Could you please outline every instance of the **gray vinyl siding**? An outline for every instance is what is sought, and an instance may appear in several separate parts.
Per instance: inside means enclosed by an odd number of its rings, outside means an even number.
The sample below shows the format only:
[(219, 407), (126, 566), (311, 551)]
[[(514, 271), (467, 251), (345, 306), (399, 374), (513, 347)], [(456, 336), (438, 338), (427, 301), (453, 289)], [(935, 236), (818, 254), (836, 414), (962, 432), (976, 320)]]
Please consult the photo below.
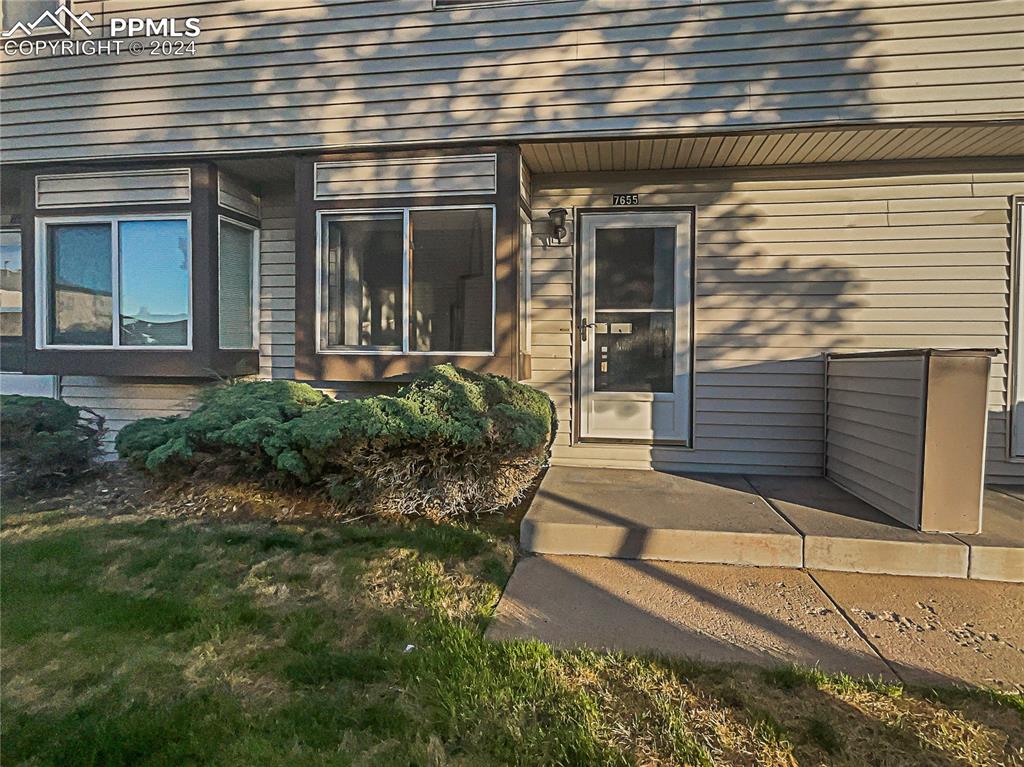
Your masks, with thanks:
[(827, 371), (826, 475), (835, 482), (892, 517), (916, 529), (920, 526), (921, 484), (927, 356), (916, 354), (908, 357), (852, 358), (830, 360)]
[[(1024, 163), (969, 162), (762, 169), (537, 175), (533, 178), (533, 383), (553, 395), (561, 423), (553, 458), (562, 464), (661, 468), (666, 470), (773, 472), (819, 474), (823, 471), (824, 353), (926, 347), (999, 349), (991, 380), (989, 404), (988, 479), (1021, 481), (1024, 464), (1006, 461), (1010, 195), (1024, 192)], [(643, 206), (696, 206), (694, 449), (569, 443), (573, 422), (572, 353), (575, 220), (562, 244), (547, 240), (547, 210), (609, 206), (612, 193), (638, 193)]]
[(294, 186), (289, 183), (264, 189), (262, 196), (262, 213), (260, 233), (260, 374), (263, 378), (289, 379), (294, 377), (295, 327), (295, 227)]
[(315, 163), (314, 178), (314, 198), (318, 200), (383, 198), (425, 195), (494, 194), (496, 190), (496, 157), (493, 153), (461, 156), (401, 158), (344, 161)]
[(236, 177), (218, 169), (217, 179), (218, 187), (218, 205), (258, 220), (260, 216), (260, 198), (246, 183)]
[(36, 208), (110, 206), (140, 204), (186, 204), (191, 200), (190, 171), (185, 168), (154, 171), (136, 171), (59, 174), (40, 175), (36, 177)]
[[(281, 4), (258, 0), (215, 3), (154, 2), (130, 9), (137, 17), (199, 16), (202, 25), (195, 56), (4, 56), (4, 130), (0, 145), (8, 162), (382, 145), (410, 142), (482, 141), (655, 133), (674, 133), (829, 124), (1019, 118), (1024, 112), (1024, 94), (1019, 90), (1024, 12), (1022, 0), (935, 1), (913, 0), (832, 0), (798, 5), (778, 0), (624, 3), (611, 0), (566, 0), (435, 11), (431, 0), (379, 0)], [(95, 14), (93, 42), (103, 38), (100, 24), (117, 10), (98, 0), (76, 0), (75, 11)]]

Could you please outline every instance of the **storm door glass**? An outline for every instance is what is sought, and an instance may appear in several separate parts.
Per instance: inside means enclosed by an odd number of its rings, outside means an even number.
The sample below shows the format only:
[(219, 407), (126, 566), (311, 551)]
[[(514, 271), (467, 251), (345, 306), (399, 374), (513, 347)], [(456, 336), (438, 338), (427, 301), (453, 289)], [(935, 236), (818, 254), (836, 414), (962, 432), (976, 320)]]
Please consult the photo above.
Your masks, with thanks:
[(645, 227), (641, 228), (598, 228), (595, 234), (595, 298), (594, 337), (595, 343), (594, 392), (672, 392), (675, 339), (675, 273), (676, 229), (672, 227)]

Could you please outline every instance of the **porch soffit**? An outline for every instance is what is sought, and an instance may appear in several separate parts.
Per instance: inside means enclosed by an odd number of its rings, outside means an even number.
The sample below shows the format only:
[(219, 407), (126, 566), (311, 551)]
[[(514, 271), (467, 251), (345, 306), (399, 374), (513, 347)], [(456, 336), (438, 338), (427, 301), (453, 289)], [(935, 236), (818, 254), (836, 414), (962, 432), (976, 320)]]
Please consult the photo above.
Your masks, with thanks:
[(903, 126), (781, 131), (689, 137), (610, 139), (526, 143), (522, 145), (523, 156), (532, 173), (655, 170), (690, 168), (745, 167), (893, 160), (1024, 156), (1024, 122), (992, 124)]

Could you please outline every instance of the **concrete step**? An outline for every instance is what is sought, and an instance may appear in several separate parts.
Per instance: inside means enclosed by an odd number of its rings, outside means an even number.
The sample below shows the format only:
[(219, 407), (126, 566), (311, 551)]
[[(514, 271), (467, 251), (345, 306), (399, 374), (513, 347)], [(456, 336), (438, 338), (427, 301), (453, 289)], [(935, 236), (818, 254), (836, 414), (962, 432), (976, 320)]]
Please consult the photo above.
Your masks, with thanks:
[(958, 536), (912, 531), (823, 478), (725, 475), (676, 475), (653, 471), (563, 467), (549, 469), (521, 525), (521, 543), (527, 551), (544, 554), (594, 556), (627, 559), (790, 567), (870, 573), (1024, 581), (1024, 490), (1007, 488), (987, 491), (982, 535)]
[(631, 559), (799, 567), (802, 561), (801, 539), (798, 533), (754, 491), (741, 475), (680, 476), (652, 471), (551, 467), (544, 478), (521, 527), (521, 544), (530, 552), (554, 554), (576, 554)]

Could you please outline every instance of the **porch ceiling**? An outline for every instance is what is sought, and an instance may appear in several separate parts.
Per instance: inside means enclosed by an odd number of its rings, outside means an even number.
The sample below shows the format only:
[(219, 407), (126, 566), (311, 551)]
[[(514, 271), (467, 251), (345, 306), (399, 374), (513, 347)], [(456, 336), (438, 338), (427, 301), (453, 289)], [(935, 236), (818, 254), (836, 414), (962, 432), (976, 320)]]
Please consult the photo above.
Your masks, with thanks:
[(522, 145), (523, 156), (531, 171), (537, 174), (590, 171), (622, 171), (685, 168), (735, 167), (886, 160), (925, 159), (984, 156), (991, 157), (1024, 155), (1024, 122), (997, 124), (906, 126), (833, 129), (816, 129), (670, 138), (606, 139), (528, 143)]

